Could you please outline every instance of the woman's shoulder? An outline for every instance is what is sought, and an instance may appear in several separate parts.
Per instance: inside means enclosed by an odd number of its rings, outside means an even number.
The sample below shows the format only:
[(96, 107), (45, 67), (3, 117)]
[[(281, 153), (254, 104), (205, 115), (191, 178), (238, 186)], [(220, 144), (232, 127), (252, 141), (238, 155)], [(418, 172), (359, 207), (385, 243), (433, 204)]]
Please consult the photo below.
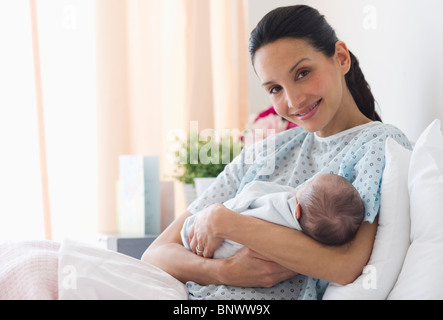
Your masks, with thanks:
[[(336, 149), (339, 146), (349, 146), (347, 145), (360, 146), (369, 144), (376, 145), (384, 145), (389, 136), (406, 148), (412, 149), (410, 142), (404, 133), (395, 126), (391, 124), (386, 124), (378, 121), (374, 121), (362, 125), (351, 128), (328, 137), (320, 137), (315, 133), (310, 133), (306, 131), (301, 127), (296, 127), (273, 135), (253, 145), (249, 146), (247, 154), (254, 156), (254, 158), (258, 155), (265, 156), (275, 152), (284, 151), (289, 151), (298, 145), (304, 145), (304, 142), (309, 140), (316, 145), (321, 145), (322, 150)], [(309, 143), (304, 147), (309, 147)]]
[(376, 122), (371, 123), (372, 125), (366, 128), (360, 132), (361, 139), (366, 140), (375, 144), (385, 144), (387, 138), (391, 138), (404, 147), (408, 149), (412, 148), (409, 140), (405, 134), (401, 130), (395, 126), (391, 124), (387, 124), (376, 121)]
[(267, 138), (246, 146), (246, 153), (250, 153), (261, 154), (258, 150), (266, 151), (273, 151), (278, 150), (285, 146), (291, 145), (297, 142), (303, 141), (308, 134), (305, 130), (300, 127), (296, 127), (280, 132), (279, 132), (267, 137)]
[(377, 121), (367, 123), (343, 131), (331, 136), (323, 138), (314, 134), (315, 140), (319, 142), (334, 145), (346, 145), (350, 144), (355, 146), (362, 145), (369, 143), (376, 144), (384, 144), (387, 138), (390, 137), (396, 140), (400, 144), (407, 148), (411, 148), (410, 143), (405, 134), (398, 128), (391, 124), (387, 124)]

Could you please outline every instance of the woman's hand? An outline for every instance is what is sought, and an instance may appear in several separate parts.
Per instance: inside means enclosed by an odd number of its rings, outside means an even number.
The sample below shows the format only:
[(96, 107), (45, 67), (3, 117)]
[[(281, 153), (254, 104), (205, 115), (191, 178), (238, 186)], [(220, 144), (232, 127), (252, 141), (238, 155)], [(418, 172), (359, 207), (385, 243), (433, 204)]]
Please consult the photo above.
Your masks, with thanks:
[[(242, 248), (230, 257), (223, 259), (222, 267), (219, 271), (218, 277), (221, 284), (249, 287), (271, 287), (284, 280), (294, 277), (297, 273), (286, 268), (272, 261), (260, 254), (247, 248)], [(224, 228), (226, 220), (232, 220), (230, 214), (239, 215), (220, 204), (214, 204), (207, 207), (196, 215), (194, 222), (189, 231), (190, 247), (193, 252), (206, 258), (211, 258), (215, 250), (220, 246), (224, 239), (218, 235), (220, 230)]]
[(295, 277), (297, 273), (282, 266), (268, 259), (254, 251), (244, 247), (238, 251), (232, 256), (225, 259), (226, 266), (224, 268), (225, 273), (223, 273), (224, 277), (222, 283), (235, 286), (248, 287), (271, 287), (282, 281)]
[(193, 224), (188, 231), (190, 247), (193, 252), (206, 258), (212, 258), (215, 250), (220, 246), (224, 239), (219, 237), (217, 237), (215, 228), (217, 225), (216, 221), (221, 212), (219, 211), (227, 209), (221, 204), (214, 204), (207, 207), (196, 215)]

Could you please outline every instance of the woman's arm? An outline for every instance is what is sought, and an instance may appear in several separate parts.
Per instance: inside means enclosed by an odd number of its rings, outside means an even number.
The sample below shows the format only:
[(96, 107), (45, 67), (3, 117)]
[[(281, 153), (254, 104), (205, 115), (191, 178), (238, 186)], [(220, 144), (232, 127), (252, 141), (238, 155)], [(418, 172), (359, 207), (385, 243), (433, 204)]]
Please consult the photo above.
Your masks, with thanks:
[(185, 212), (171, 223), (168, 227), (148, 248), (142, 256), (141, 260), (152, 264), (160, 268), (174, 277), (184, 283), (191, 280), (203, 284), (215, 281), (208, 276), (215, 273), (212, 271), (218, 266), (211, 260), (202, 258), (187, 250), (182, 244), (180, 235), (180, 231), (186, 218), (192, 215), (188, 212)]
[(238, 242), (282, 266), (302, 274), (341, 284), (348, 284), (354, 281), (361, 273), (371, 254), (377, 228), (377, 219), (373, 224), (363, 223), (355, 238), (351, 243), (337, 247), (331, 247), (323, 245), (307, 236), (302, 232), (254, 218), (238, 214), (220, 205), (213, 205), (208, 208), (201, 217), (204, 221), (195, 223), (191, 248), (197, 244), (201, 247), (210, 247), (205, 253), (209, 255), (213, 249), (211, 243), (216, 243), (221, 237)]
[(186, 249), (182, 244), (180, 235), (180, 231), (186, 218), (190, 216), (190, 212), (185, 212), (172, 223), (150, 246), (143, 255), (142, 260), (152, 264), (160, 268), (182, 282), (193, 281), (202, 285), (217, 284), (252, 287), (270, 287), (295, 275), (293, 272), (264, 257), (261, 255), (246, 248), (240, 250), (233, 256), (223, 259), (210, 259), (201, 257)]

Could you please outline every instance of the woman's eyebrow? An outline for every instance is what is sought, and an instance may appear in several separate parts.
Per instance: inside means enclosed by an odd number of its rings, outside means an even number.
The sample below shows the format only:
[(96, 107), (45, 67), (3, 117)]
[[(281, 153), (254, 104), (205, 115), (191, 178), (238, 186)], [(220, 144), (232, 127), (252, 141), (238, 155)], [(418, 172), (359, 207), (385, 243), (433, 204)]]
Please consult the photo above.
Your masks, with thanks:
[(274, 81), (269, 81), (264, 83), (263, 82), (262, 86), (265, 87), (271, 84), (274, 84)]
[(289, 71), (289, 75), (290, 74), (296, 69), (298, 65), (304, 61), (310, 60), (310, 59), (305, 57), (305, 58), (300, 59)]
[[(297, 68), (299, 64), (305, 61), (309, 61), (310, 59), (306, 57), (301, 59), (289, 70), (289, 74), (290, 74)], [(269, 81), (262, 84), (263, 87), (267, 86), (271, 84), (274, 84), (274, 81)]]

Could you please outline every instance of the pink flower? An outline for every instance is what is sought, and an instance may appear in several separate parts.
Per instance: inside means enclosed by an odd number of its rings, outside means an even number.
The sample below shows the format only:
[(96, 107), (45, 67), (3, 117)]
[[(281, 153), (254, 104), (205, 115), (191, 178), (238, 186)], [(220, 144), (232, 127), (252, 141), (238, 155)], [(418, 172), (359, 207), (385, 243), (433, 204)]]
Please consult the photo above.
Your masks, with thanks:
[(290, 121), (287, 121), (288, 125), (287, 124), (287, 129), (289, 129), (293, 128), (298, 127), (298, 125)]
[(272, 106), (267, 109), (263, 111), (255, 118), (254, 122), (257, 122), (260, 118), (264, 118), (271, 114), (277, 115), (277, 113), (274, 108), (273, 106)]
[(273, 106), (272, 106), (263, 111), (248, 124), (243, 137), (241, 137), (241, 140), (248, 144), (256, 142), (266, 138), (272, 134), (281, 132), (292, 128), (297, 127), (297, 125), (285, 119), (278, 115)]
[[(278, 115), (273, 106), (270, 106), (269, 108), (263, 111), (255, 118), (254, 123), (255, 123), (260, 120), (260, 119), (265, 118), (271, 115)], [(287, 119), (282, 118), (283, 121), (288, 123), (287, 124), (286, 129), (290, 129), (299, 126), (294, 123), (286, 120)]]
[(273, 114), (269, 114), (268, 116), (260, 118), (253, 123), (251, 127), (251, 129), (261, 129), (265, 131), (270, 131), (275, 130), (275, 133), (281, 132), (286, 130), (287, 128), (287, 121), (283, 120), (279, 115)]

